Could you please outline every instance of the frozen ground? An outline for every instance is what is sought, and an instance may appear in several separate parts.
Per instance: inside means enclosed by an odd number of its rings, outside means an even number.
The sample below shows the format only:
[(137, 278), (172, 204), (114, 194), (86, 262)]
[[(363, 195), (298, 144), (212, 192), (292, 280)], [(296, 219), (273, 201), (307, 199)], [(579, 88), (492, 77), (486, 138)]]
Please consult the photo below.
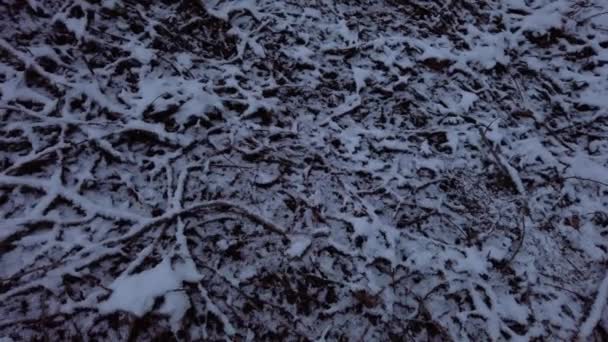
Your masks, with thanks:
[(47, 341), (347, 340), (444, 341), (608, 340), (608, 4), (601, 0), (558, 1), (390, 0), (349, 1), (205, 0), (7, 0), (0, 2), (0, 340)]

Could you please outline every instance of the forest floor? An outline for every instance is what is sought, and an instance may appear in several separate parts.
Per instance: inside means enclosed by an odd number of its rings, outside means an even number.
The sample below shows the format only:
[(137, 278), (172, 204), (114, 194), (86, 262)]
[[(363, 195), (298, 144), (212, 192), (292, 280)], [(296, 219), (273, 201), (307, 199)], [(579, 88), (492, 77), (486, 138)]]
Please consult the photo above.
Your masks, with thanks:
[(608, 340), (608, 3), (600, 0), (362, 0), (358, 1), (302, 0), (6, 0), (0, 2), (0, 341), (197, 341), (201, 340), (398, 341)]

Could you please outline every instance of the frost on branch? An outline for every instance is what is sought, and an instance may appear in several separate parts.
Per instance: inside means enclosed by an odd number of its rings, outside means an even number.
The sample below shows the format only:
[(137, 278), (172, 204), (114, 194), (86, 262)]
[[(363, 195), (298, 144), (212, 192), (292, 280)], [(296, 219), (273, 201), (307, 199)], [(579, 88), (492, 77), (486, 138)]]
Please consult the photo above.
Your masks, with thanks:
[(417, 0), (351, 1), (192, 0), (170, 1), (104, 0), (11, 0), (0, 3), (0, 336), (17, 340), (361, 340), (606, 340), (606, 287), (608, 169), (608, 17), (602, 1), (421, 1)]

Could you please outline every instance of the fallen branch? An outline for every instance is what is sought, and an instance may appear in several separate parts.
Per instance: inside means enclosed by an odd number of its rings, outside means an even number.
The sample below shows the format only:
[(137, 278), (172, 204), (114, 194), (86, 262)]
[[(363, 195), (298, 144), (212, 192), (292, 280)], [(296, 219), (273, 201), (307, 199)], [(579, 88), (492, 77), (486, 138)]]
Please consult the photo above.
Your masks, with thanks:
[(589, 336), (593, 333), (593, 331), (599, 322), (605, 307), (608, 300), (608, 271), (605, 276), (598, 289), (596, 297), (589, 314), (585, 320), (582, 324), (577, 337), (578, 341), (587, 341)]

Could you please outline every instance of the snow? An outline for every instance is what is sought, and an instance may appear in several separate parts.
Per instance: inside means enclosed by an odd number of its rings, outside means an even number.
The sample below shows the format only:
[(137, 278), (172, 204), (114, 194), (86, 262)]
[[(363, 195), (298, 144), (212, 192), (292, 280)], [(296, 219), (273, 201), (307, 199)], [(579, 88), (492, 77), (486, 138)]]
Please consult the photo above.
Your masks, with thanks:
[(356, 86), (356, 93), (360, 93), (363, 88), (364, 88), (366, 84), (366, 80), (370, 77), (371, 73), (370, 71), (362, 68), (354, 67), (353, 68), (353, 74)]
[(600, 328), (607, 329), (606, 230), (608, 223), (607, 51), (606, 3), (596, 0), (585, 3), (561, 0), (477, 2), (405, 1), (318, 2), (254, 0), (220, 0), (135, 4), (129, 1), (9, 1), (0, 15), (0, 296), (0, 335), (14, 340), (65, 339), (67, 335), (87, 340), (152, 340), (171, 335), (180, 340), (386, 340), (404, 335), (417, 340), (600, 340)]
[(292, 238), (291, 243), (289, 247), (286, 251), (287, 255), (293, 258), (297, 257), (301, 257), (304, 253), (309, 247), (313, 241), (307, 236), (296, 236)]
[(252, 266), (248, 266), (241, 270), (238, 276), (239, 281), (241, 281), (242, 282), (252, 278), (253, 277), (258, 274), (256, 267)]
[(608, 273), (602, 281), (597, 291), (596, 297), (594, 301), (590, 312), (586, 319), (581, 326), (579, 331), (578, 338), (581, 342), (587, 340), (600, 320), (603, 312), (608, 302)]
[[(112, 312), (116, 310), (122, 310), (131, 312), (138, 316), (141, 316), (151, 309), (154, 303), (155, 298), (180, 289), (181, 287), (181, 279), (177, 277), (174, 271), (171, 267), (169, 260), (166, 259), (151, 269), (135, 274), (122, 276), (116, 279), (109, 287), (112, 291), (111, 296), (105, 301), (101, 303), (99, 309), (104, 312)], [(177, 309), (174, 307), (170, 307), (173, 312)], [(172, 302), (171, 306), (176, 304)]]
[(160, 309), (160, 312), (170, 317), (170, 323), (173, 332), (179, 331), (181, 325), (181, 321), (186, 313), (186, 312), (191, 306), (188, 297), (184, 294), (176, 291), (174, 292), (170, 292), (165, 295), (165, 301)]
[(569, 167), (566, 171), (566, 176), (579, 177), (593, 180), (601, 182), (608, 184), (608, 169), (594, 160), (596, 158), (590, 158), (581, 153), (577, 153), (573, 158), (569, 158)]

